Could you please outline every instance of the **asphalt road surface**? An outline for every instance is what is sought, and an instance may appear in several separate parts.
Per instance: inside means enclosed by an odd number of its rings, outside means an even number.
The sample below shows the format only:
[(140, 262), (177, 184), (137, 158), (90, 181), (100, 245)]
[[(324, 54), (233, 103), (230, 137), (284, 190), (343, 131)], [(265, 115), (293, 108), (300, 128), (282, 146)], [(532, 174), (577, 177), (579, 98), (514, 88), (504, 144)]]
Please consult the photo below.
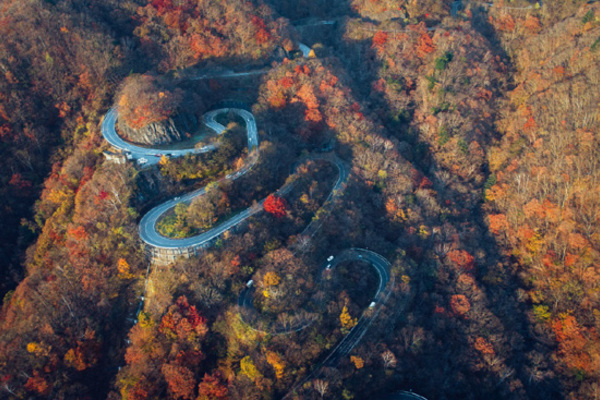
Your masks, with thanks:
[[(213, 145), (209, 145), (199, 148), (194, 148), (175, 150), (168, 150), (144, 147), (127, 142), (120, 137), (116, 131), (116, 123), (118, 116), (117, 110), (113, 107), (108, 111), (103, 120), (101, 126), (101, 132), (106, 141), (110, 143), (115, 148), (130, 156), (132, 160), (138, 160), (141, 158), (146, 158), (149, 164), (157, 163), (163, 155), (167, 155), (171, 157), (180, 157), (192, 153), (204, 153), (209, 151), (213, 151), (216, 147)], [(214, 111), (218, 113), (219, 109)]]
[(302, 51), (303, 57), (308, 58), (311, 50), (308, 46), (301, 43), (299, 45), (299, 49)]
[[(320, 209), (327, 212), (329, 207), (333, 204), (332, 200), (342, 195), (349, 176), (349, 169), (346, 163), (335, 155), (329, 154), (317, 154), (307, 156), (303, 158), (294, 165), (295, 170), (306, 161), (311, 160), (319, 160), (331, 162), (338, 170), (338, 177), (331, 190), (327, 198)], [(257, 316), (252, 303), (252, 294), (255, 287), (249, 287), (240, 293), (238, 300), (238, 306), (240, 306), (240, 316), (244, 321), (244, 314), (248, 315)], [(301, 330), (312, 324), (313, 321), (300, 321), (300, 323), (292, 326), (275, 327), (270, 333), (278, 334), (296, 332)], [(297, 237), (305, 236), (312, 237), (317, 230), (322, 226), (324, 218), (313, 219), (303, 231)], [(252, 329), (259, 330), (252, 326), (252, 324), (245, 321)]]
[[(245, 210), (214, 228), (199, 235), (188, 238), (174, 239), (163, 236), (156, 229), (158, 220), (167, 212), (172, 209), (180, 202), (190, 203), (194, 198), (205, 194), (205, 187), (167, 201), (149, 211), (142, 219), (139, 226), (140, 239), (147, 244), (156, 248), (171, 249), (180, 249), (201, 247), (262, 209), (264, 198), (256, 205)], [(101, 131), (105, 139), (115, 148), (125, 153), (129, 159), (136, 161), (141, 165), (153, 165), (159, 162), (163, 154), (172, 157), (181, 157), (187, 154), (197, 154), (215, 150), (216, 145), (209, 145), (199, 148), (194, 148), (175, 150), (165, 150), (143, 147), (123, 140), (116, 131), (116, 123), (118, 116), (118, 110), (113, 107), (106, 113), (101, 126)], [(252, 169), (258, 158), (258, 149), (259, 143), (257, 127), (253, 114), (246, 110), (235, 108), (224, 108), (211, 111), (203, 115), (203, 123), (218, 134), (222, 134), (227, 129), (215, 120), (216, 116), (223, 113), (234, 112), (245, 120), (248, 140), (249, 162), (237, 171), (217, 181), (235, 180), (242, 176)], [(247, 75), (257, 73), (255, 71), (244, 73), (225, 72), (218, 75), (222, 77)], [(309, 47), (303, 44), (298, 45), (307, 58), (310, 51)], [(287, 185), (275, 193), (281, 194), (292, 189)], [(348, 176), (345, 169), (342, 175)], [(203, 77), (196, 77), (191, 79), (200, 79)]]
[(386, 396), (381, 400), (427, 400), (426, 398), (411, 391), (400, 391)]
[[(212, 240), (261, 209), (249, 208), (238, 214), (222, 224), (197, 236), (183, 239), (173, 239), (162, 236), (156, 229), (156, 225), (161, 216), (176, 206), (180, 202), (190, 203), (193, 199), (205, 193), (205, 187), (168, 201), (150, 210), (142, 219), (139, 226), (140, 238), (147, 244), (159, 248), (167, 248), (171, 249), (197, 247)], [(117, 133), (115, 128), (118, 115), (116, 109), (112, 107), (106, 115), (102, 123), (101, 130), (104, 137), (112, 146), (126, 153), (132, 160), (147, 159), (146, 165), (156, 164), (164, 154), (173, 157), (180, 157), (191, 153), (195, 154), (207, 152), (216, 149), (215, 145), (210, 145), (199, 148), (193, 148), (177, 150), (162, 150), (143, 147), (124, 141)], [(203, 123), (218, 134), (222, 134), (226, 128), (215, 120), (217, 115), (230, 112), (234, 112), (245, 120), (248, 140), (249, 162), (233, 174), (228, 175), (218, 181), (234, 180), (242, 176), (250, 170), (258, 158), (254, 153), (258, 151), (258, 133), (256, 123), (252, 114), (245, 110), (233, 108), (225, 108), (211, 111), (203, 115)]]
[[(391, 263), (381, 255), (365, 249), (352, 248), (343, 251), (330, 262), (323, 264), (321, 271), (328, 269), (332, 270), (342, 262), (355, 261), (365, 262), (375, 269), (379, 277), (379, 284), (372, 303), (350, 331), (316, 368), (301, 382), (294, 387), (286, 397), (303, 384), (317, 375), (323, 367), (337, 364), (341, 357), (345, 356), (360, 342), (391, 293), (395, 282), (391, 274)], [(181, 239), (172, 239), (160, 235), (156, 229), (157, 222), (164, 214), (181, 202), (189, 203), (195, 198), (204, 194), (206, 187), (167, 201), (149, 211), (140, 222), (139, 231), (142, 241), (151, 246), (159, 248), (178, 249), (207, 246), (209, 242), (254, 214), (262, 210), (264, 199), (214, 228), (197, 236)], [(145, 166), (157, 163), (163, 155), (179, 157), (192, 153), (203, 153), (217, 149), (213, 144), (202, 147), (177, 150), (162, 150), (138, 146), (121, 139), (115, 129), (118, 114), (116, 108), (111, 108), (105, 116), (101, 128), (104, 138), (114, 147), (124, 152), (131, 160), (147, 159)], [(254, 117), (249, 111), (235, 108), (225, 108), (208, 112), (203, 117), (204, 124), (218, 134), (222, 134), (227, 129), (215, 120), (216, 116), (223, 113), (234, 112), (245, 120), (248, 138), (249, 162), (237, 171), (224, 177), (217, 182), (236, 179), (248, 172), (258, 159), (258, 134)], [(336, 195), (341, 195), (349, 176), (348, 166), (336, 156), (320, 154), (306, 157), (306, 159), (318, 159), (331, 161), (338, 169), (339, 175), (324, 205), (331, 201)], [(228, 72), (217, 75), (222, 77), (247, 75), (266, 72), (262, 70), (243, 73)], [(293, 182), (279, 189), (276, 194), (283, 195), (293, 188)], [(308, 57), (310, 49), (307, 45), (299, 44), (304, 57)], [(249, 303), (243, 292), (238, 302), (242, 308)], [(319, 224), (310, 223), (304, 232), (320, 228)], [(189, 79), (204, 79), (204, 75)], [(244, 293), (250, 293), (249, 288)]]
[(366, 263), (375, 269), (379, 277), (379, 283), (378, 288), (373, 298), (374, 305), (364, 312), (358, 321), (356, 326), (346, 335), (338, 345), (327, 357), (322, 363), (322, 365), (334, 365), (338, 362), (340, 358), (346, 355), (355, 347), (365, 334), (375, 317), (379, 314), (381, 307), (385, 302), (389, 296), (394, 285), (394, 281), (391, 277), (391, 265), (387, 259), (376, 253), (365, 249), (355, 248), (345, 250), (332, 260), (330, 269), (334, 269), (338, 265), (343, 262), (354, 261), (361, 261)]
[[(142, 218), (139, 227), (140, 238), (148, 245), (158, 248), (173, 249), (199, 247), (217, 237), (255, 213), (260, 211), (261, 207), (250, 207), (214, 228), (196, 236), (179, 239), (174, 239), (163, 236), (156, 229), (157, 223), (162, 216), (181, 202), (189, 204), (194, 198), (205, 194), (207, 188), (197, 190), (175, 198), (163, 203), (152, 209)], [(224, 132), (226, 128), (215, 120), (216, 116), (222, 113), (233, 112), (237, 114), (245, 120), (247, 132), (250, 161), (237, 171), (222, 178), (218, 182), (237, 179), (251, 170), (258, 157), (252, 154), (258, 151), (258, 134), (255, 120), (252, 114), (244, 109), (217, 109), (202, 116), (204, 123), (218, 134)], [(259, 203), (262, 206), (264, 199)]]
[(391, 271), (391, 265), (387, 259), (380, 255), (372, 251), (359, 248), (351, 248), (343, 251), (339, 254), (330, 262), (325, 262), (321, 270), (322, 272), (329, 264), (329, 269), (332, 270), (338, 265), (345, 262), (354, 261), (360, 261), (368, 264), (375, 269), (379, 277), (379, 283), (378, 288), (373, 298), (373, 305), (363, 312), (357, 323), (332, 351), (328, 354), (324, 360), (317, 365), (310, 374), (292, 388), (282, 399), (285, 399), (292, 395), (294, 391), (301, 387), (310, 380), (318, 377), (323, 367), (334, 366), (339, 362), (341, 358), (349, 354), (365, 335), (374, 320), (380, 312), (382, 307), (390, 296), (395, 283)]

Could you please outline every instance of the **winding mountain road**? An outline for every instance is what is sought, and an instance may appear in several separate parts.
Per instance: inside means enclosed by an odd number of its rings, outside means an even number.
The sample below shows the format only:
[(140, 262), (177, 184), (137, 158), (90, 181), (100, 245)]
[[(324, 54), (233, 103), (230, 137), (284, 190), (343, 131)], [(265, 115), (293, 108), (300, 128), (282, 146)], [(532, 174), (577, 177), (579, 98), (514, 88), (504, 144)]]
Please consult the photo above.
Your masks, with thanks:
[(354, 327), (350, 331), (326, 357), (326, 358), (314, 367), (311, 373), (295, 385), (282, 399), (286, 399), (310, 380), (317, 378), (323, 367), (330, 367), (335, 365), (340, 361), (342, 357), (346, 356), (356, 347), (380, 312), (383, 306), (391, 294), (395, 284), (394, 276), (391, 273), (391, 264), (387, 259), (377, 253), (366, 249), (356, 248), (351, 248), (341, 251), (332, 261), (325, 263), (321, 269), (321, 273), (327, 269), (332, 271), (340, 264), (352, 261), (357, 261), (366, 263), (375, 269), (379, 277), (379, 284), (370, 306), (364, 311)]
[[(205, 194), (207, 188), (202, 188), (167, 201), (152, 209), (142, 218), (139, 227), (140, 237), (144, 243), (153, 247), (174, 249), (196, 247), (200, 247), (211, 240), (219, 236), (229, 229), (261, 210), (262, 207), (250, 207), (216, 227), (199, 235), (181, 239), (174, 239), (163, 236), (156, 229), (157, 224), (162, 216), (181, 202), (189, 203), (195, 198)], [(149, 164), (157, 163), (164, 154), (173, 157), (180, 157), (189, 154), (195, 154), (204, 153), (216, 149), (216, 145), (210, 145), (199, 148), (193, 148), (178, 150), (164, 150), (142, 147), (125, 141), (117, 135), (115, 127), (117, 115), (117, 111), (113, 108), (107, 113), (102, 124), (102, 132), (106, 140), (114, 147), (129, 154), (134, 161), (145, 157)], [(248, 140), (249, 160), (244, 166), (235, 172), (224, 177), (216, 182), (220, 182), (237, 179), (252, 169), (258, 158), (258, 133), (254, 117), (249, 111), (233, 108), (225, 108), (211, 111), (203, 115), (203, 123), (217, 134), (221, 134), (227, 129), (214, 119), (220, 114), (231, 112), (235, 113), (245, 120)], [(259, 204), (262, 206), (263, 199)]]
[[(315, 154), (304, 157), (294, 165), (294, 171), (307, 160), (318, 160), (327, 161), (333, 164), (338, 169), (338, 178), (332, 187), (330, 193), (319, 210), (329, 211), (330, 207), (334, 204), (334, 200), (343, 194), (349, 175), (349, 170), (347, 164), (337, 156), (330, 154)], [(256, 316), (255, 310), (253, 306), (252, 297), (254, 290), (254, 286), (250, 286), (239, 294), (238, 302), (241, 320), (255, 330), (260, 331), (262, 330), (253, 327), (251, 323), (244, 319), (244, 313), (247, 318), (249, 315)], [(314, 321), (301, 321), (300, 325), (292, 326), (286, 326), (276, 327), (269, 332), (263, 331), (263, 333), (280, 334), (295, 332), (299, 331), (310, 325)], [(323, 223), (323, 218), (318, 218), (311, 221), (308, 225), (297, 237), (306, 237), (310, 238), (319, 230)], [(296, 246), (296, 250), (302, 250), (302, 245)], [(298, 242), (302, 243), (306, 241), (299, 240)]]
[[(216, 146), (211, 144), (198, 148), (193, 148), (173, 150), (159, 149), (137, 145), (126, 141), (119, 136), (116, 130), (116, 123), (118, 116), (118, 112), (115, 106), (108, 111), (103, 120), (101, 126), (101, 132), (106, 141), (116, 149), (130, 156), (131, 160), (138, 160), (141, 158), (146, 158), (149, 164), (157, 163), (163, 155), (174, 157), (180, 157), (190, 154), (200, 154), (215, 150)], [(240, 109), (231, 109), (225, 108), (209, 111), (203, 115), (203, 123), (218, 134), (222, 134), (226, 129), (223, 125), (219, 124), (215, 119), (217, 115), (231, 111), (236, 113), (245, 120), (247, 129), (249, 152), (258, 147), (258, 134), (255, 121), (253, 116), (250, 112)]]
[[(343, 357), (349, 354), (364, 336), (394, 288), (394, 281), (389, 261), (380, 255), (368, 250), (356, 248), (351, 248), (343, 251), (336, 257), (322, 266), (321, 273), (325, 270), (332, 270), (338, 265), (344, 262), (355, 261), (365, 262), (375, 269), (379, 277), (379, 284), (371, 305), (364, 311), (354, 327), (327, 356), (323, 361), (316, 365), (312, 372), (293, 388), (287, 396), (304, 383), (318, 375), (322, 367), (334, 365)], [(206, 193), (205, 187), (167, 201), (152, 209), (144, 215), (139, 224), (140, 239), (148, 246), (161, 249), (183, 249), (207, 247), (211, 241), (257, 212), (263, 209), (264, 199), (214, 228), (196, 236), (180, 239), (174, 239), (163, 236), (157, 231), (157, 222), (162, 216), (181, 202), (189, 203), (195, 198)], [(118, 112), (116, 108), (111, 108), (105, 116), (101, 126), (102, 135), (112, 146), (126, 154), (128, 159), (136, 161), (141, 165), (152, 165), (158, 163), (162, 156), (179, 157), (189, 154), (197, 154), (215, 150), (216, 145), (176, 150), (167, 150), (144, 147), (127, 142), (120, 137), (116, 131)], [(217, 115), (232, 112), (244, 119), (247, 131), (249, 158), (245, 165), (233, 173), (227, 175), (216, 182), (235, 180), (250, 171), (257, 161), (259, 142), (256, 122), (251, 112), (237, 108), (222, 108), (204, 114), (203, 123), (217, 134), (221, 134), (227, 129), (215, 120)], [(348, 165), (334, 154), (318, 154), (307, 156), (296, 164), (296, 168), (305, 160), (325, 160), (335, 165), (338, 170), (338, 178), (334, 184), (322, 208), (331, 205), (336, 197), (341, 196), (350, 172)], [(310, 223), (300, 236), (311, 232), (310, 237), (322, 226), (322, 218)], [(239, 306), (244, 307), (248, 305), (247, 297), (250, 289), (240, 295)], [(280, 188), (276, 193), (282, 195), (288, 192), (293, 187), (294, 181)], [(300, 44), (300, 49), (306, 58), (311, 51), (307, 46)], [(144, 298), (142, 294), (138, 315), (142, 307)], [(148, 268), (146, 280), (147, 285), (149, 270)], [(233, 76), (228, 71), (225, 76)]]

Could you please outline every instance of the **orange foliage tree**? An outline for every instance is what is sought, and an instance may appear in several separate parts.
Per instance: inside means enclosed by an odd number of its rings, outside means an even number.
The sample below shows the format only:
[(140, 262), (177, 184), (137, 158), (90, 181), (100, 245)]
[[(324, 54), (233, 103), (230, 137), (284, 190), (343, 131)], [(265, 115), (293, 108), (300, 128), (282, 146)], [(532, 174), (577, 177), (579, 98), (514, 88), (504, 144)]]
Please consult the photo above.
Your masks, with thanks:
[[(117, 379), (117, 386), (124, 397), (145, 399), (153, 396), (157, 397), (168, 387), (171, 398), (192, 399), (197, 386), (196, 376), (204, 356), (202, 349), (202, 344), (208, 332), (205, 319), (198, 311), (194, 305), (190, 305), (186, 297), (181, 295), (169, 308), (158, 322), (150, 315), (144, 312), (140, 313), (138, 322), (132, 329), (130, 333), (131, 344), (126, 353), (125, 358), (127, 364), (120, 372)], [(205, 386), (210, 386), (211, 378), (209, 378)]]
[(175, 399), (192, 399), (196, 385), (193, 373), (187, 368), (182, 366), (169, 364), (164, 364), (162, 370), (170, 392)]
[(552, 321), (552, 327), (559, 345), (559, 352), (566, 367), (575, 372), (580, 371), (594, 376), (600, 372), (600, 345), (598, 344), (599, 336), (595, 329), (588, 329), (580, 325), (574, 316), (570, 315), (562, 315)]
[(464, 271), (468, 272), (473, 270), (475, 266), (474, 257), (465, 250), (453, 250), (447, 253), (447, 258), (459, 268)]
[(197, 400), (224, 400), (228, 398), (228, 390), (226, 385), (223, 381), (222, 375), (218, 372), (211, 374), (205, 374), (201, 382), (198, 386), (198, 395)]
[(164, 121), (173, 115), (179, 106), (183, 98), (182, 90), (170, 88), (159, 79), (150, 75), (133, 75), (125, 80), (120, 89), (118, 96), (119, 117), (123, 119), (130, 127), (138, 129), (152, 123)]
[(478, 337), (476, 340), (474, 345), (475, 349), (483, 354), (494, 355), (495, 353), (494, 349), (492, 345), (489, 341), (482, 337)]
[(469, 312), (471, 307), (470, 303), (466, 297), (460, 293), (456, 295), (452, 295), (450, 302), (451, 308), (455, 315), (460, 316), (465, 316)]
[(287, 32), (281, 28), (285, 25), (284, 21), (276, 21), (268, 8), (264, 6), (257, 6), (253, 3), (241, 0), (231, 0), (226, 3), (207, 0), (152, 0), (146, 5), (138, 8), (137, 14), (140, 23), (135, 31), (148, 55), (164, 70), (185, 68), (212, 58), (235, 57), (256, 60), (263, 58), (273, 50), (278, 43), (288, 43)]
[(44, 396), (48, 394), (51, 388), (46, 379), (42, 377), (36, 372), (34, 372), (33, 376), (29, 377), (25, 385), (25, 389), (31, 392), (35, 392), (40, 395)]

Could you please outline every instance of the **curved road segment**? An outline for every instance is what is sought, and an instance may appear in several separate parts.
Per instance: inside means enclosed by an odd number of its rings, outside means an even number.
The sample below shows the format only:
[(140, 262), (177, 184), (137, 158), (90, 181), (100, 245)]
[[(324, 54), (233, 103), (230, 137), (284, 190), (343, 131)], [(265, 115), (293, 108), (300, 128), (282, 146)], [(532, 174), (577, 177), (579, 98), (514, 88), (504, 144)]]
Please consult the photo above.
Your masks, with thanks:
[(389, 395), (383, 398), (385, 399), (382, 400), (427, 400), (426, 398), (411, 391), (400, 391)]
[[(182, 239), (172, 239), (161, 235), (156, 228), (158, 222), (162, 216), (180, 202), (190, 203), (195, 197), (202, 196), (205, 192), (207, 188), (202, 188), (175, 199), (166, 202), (152, 209), (142, 218), (139, 228), (141, 239), (147, 244), (157, 248), (167, 248), (171, 249), (188, 248), (195, 248), (202, 247), (228, 230), (242, 222), (251, 216), (263, 210), (263, 205), (266, 198), (261, 200), (256, 204), (244, 210), (216, 227), (196, 236)], [(346, 164), (336, 157), (331, 160), (338, 169), (339, 175), (337, 180), (332, 189), (331, 197), (333, 193), (339, 192), (343, 185), (347, 180), (349, 173)], [(217, 181), (218, 182), (237, 179), (249, 171), (256, 161), (256, 157), (249, 163), (236, 172), (225, 177)], [(280, 196), (285, 194), (291, 190), (294, 183), (292, 182), (280, 188), (275, 194)], [(307, 157), (312, 160), (328, 160), (332, 157), (318, 156)]]
[[(371, 265), (379, 274), (379, 283), (373, 302), (360, 318), (357, 323), (328, 356), (300, 383), (295, 386), (289, 394), (319, 373), (322, 367), (336, 364), (340, 358), (348, 354), (360, 341), (390, 295), (394, 284), (390, 262), (380, 255), (365, 249), (352, 248), (343, 251), (330, 262), (323, 265), (321, 272), (326, 269), (331, 270), (341, 263), (351, 261), (363, 261)], [(156, 229), (157, 222), (163, 215), (181, 202), (190, 203), (195, 197), (202, 196), (207, 188), (202, 188), (170, 200), (150, 210), (140, 221), (139, 230), (141, 239), (147, 244), (156, 248), (179, 249), (206, 247), (210, 241), (254, 214), (262, 210), (264, 199), (216, 227), (199, 235), (182, 239), (172, 239), (160, 235)], [(142, 164), (139, 159), (146, 158), (145, 165), (152, 165), (158, 163), (162, 156), (179, 157), (189, 154), (197, 154), (215, 150), (216, 146), (211, 144), (203, 147), (177, 150), (163, 150), (139, 146), (125, 141), (116, 132), (117, 109), (113, 107), (106, 114), (101, 126), (102, 135), (112, 146), (126, 154), (127, 158)], [(227, 129), (215, 120), (216, 116), (223, 113), (234, 112), (245, 120), (248, 140), (249, 161), (242, 168), (216, 181), (234, 180), (251, 170), (258, 158), (258, 134), (254, 117), (249, 111), (236, 108), (224, 108), (207, 112), (203, 117), (203, 123), (218, 134), (222, 134)], [(341, 194), (349, 176), (348, 165), (334, 155), (308, 155), (305, 160), (323, 160), (331, 162), (338, 168), (338, 178), (324, 204), (328, 203), (335, 197)], [(239, 305), (244, 306), (248, 304), (247, 295), (251, 290), (249, 288), (240, 295)], [(284, 194), (290, 190), (295, 183), (291, 182), (278, 190), (276, 194)], [(304, 56), (308, 57), (310, 50), (307, 45), (299, 44)], [(312, 229), (317, 230), (321, 225), (312, 223), (304, 230), (303, 234)], [(230, 72), (225, 76), (231, 76)]]
[(391, 293), (394, 286), (395, 282), (391, 273), (391, 265), (387, 259), (377, 253), (365, 249), (357, 248), (351, 248), (341, 252), (338, 256), (333, 259), (329, 268), (333, 270), (339, 264), (350, 261), (361, 261), (369, 264), (377, 271), (379, 278), (379, 283), (378, 288), (369, 307), (362, 315), (355, 326), (351, 330), (321, 364), (321, 366), (331, 366), (337, 363), (340, 358), (348, 354), (358, 343), (362, 338), (370, 326), (375, 317), (380, 313), (381, 307), (387, 300)]
[[(103, 136), (107, 142), (117, 149), (128, 155), (130, 159), (135, 160), (142, 158), (146, 158), (149, 165), (157, 163), (163, 155), (174, 157), (181, 157), (187, 154), (196, 154), (205, 153), (216, 149), (216, 145), (209, 145), (199, 148), (192, 148), (176, 150), (169, 150), (144, 147), (123, 140), (116, 131), (116, 123), (118, 116), (118, 112), (116, 107), (112, 107), (106, 114), (101, 125), (101, 131)], [(253, 116), (249, 111), (238, 109), (217, 109), (204, 114), (203, 119), (203, 123), (218, 134), (222, 134), (226, 128), (214, 120), (217, 115), (231, 111), (236, 113), (245, 120), (248, 134), (248, 147), (250, 151), (258, 147), (258, 135), (255, 121)]]
[[(215, 228), (196, 236), (182, 239), (172, 239), (161, 235), (156, 229), (157, 222), (163, 215), (181, 202), (189, 203), (196, 197), (201, 196), (206, 192), (205, 187), (168, 201), (150, 210), (142, 219), (139, 226), (140, 238), (147, 244), (157, 248), (172, 249), (200, 247), (250, 216), (259, 211), (263, 207), (251, 207), (238, 214)], [(104, 137), (112, 146), (126, 153), (133, 161), (144, 157), (150, 165), (157, 163), (164, 154), (173, 157), (179, 157), (189, 154), (204, 153), (216, 149), (216, 145), (210, 145), (199, 148), (194, 148), (178, 150), (164, 150), (142, 147), (125, 141), (118, 136), (115, 128), (117, 116), (117, 110), (112, 108), (105, 117), (101, 128)], [(203, 115), (203, 123), (218, 134), (222, 134), (226, 128), (215, 120), (217, 115), (233, 111), (245, 120), (248, 139), (249, 162), (235, 172), (224, 177), (217, 182), (237, 179), (252, 169), (258, 157), (258, 133), (254, 117), (249, 111), (233, 108), (225, 108), (211, 111)], [(262, 206), (264, 200), (259, 203)]]
[(293, 387), (282, 399), (285, 399), (292, 395), (294, 391), (302, 387), (305, 383), (314, 378), (317, 378), (322, 368), (334, 366), (339, 362), (341, 358), (349, 354), (364, 336), (374, 320), (380, 312), (382, 307), (385, 303), (391, 294), (395, 283), (394, 277), (391, 273), (391, 265), (387, 259), (377, 253), (365, 249), (357, 248), (350, 248), (343, 251), (334, 258), (331, 262), (327, 263), (322, 267), (321, 272), (327, 269), (332, 270), (339, 264), (351, 261), (361, 261), (369, 264), (377, 271), (379, 278), (379, 285), (372, 302), (368, 309), (364, 311), (357, 323), (332, 351), (328, 354), (326, 358), (315, 367), (311, 373)]

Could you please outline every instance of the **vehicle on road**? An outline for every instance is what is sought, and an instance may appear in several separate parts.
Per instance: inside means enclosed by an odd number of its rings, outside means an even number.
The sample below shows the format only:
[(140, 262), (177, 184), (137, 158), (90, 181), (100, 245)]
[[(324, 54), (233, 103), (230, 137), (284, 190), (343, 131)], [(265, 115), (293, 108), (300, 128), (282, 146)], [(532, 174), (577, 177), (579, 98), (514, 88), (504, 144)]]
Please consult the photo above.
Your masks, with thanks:
[[(158, 218), (174, 208), (182, 197), (178, 196), (156, 207), (144, 215), (139, 225), (139, 233), (142, 241), (156, 249), (173, 249), (168, 252), (183, 255), (182, 249), (190, 256), (189, 248), (193, 250), (207, 248), (221, 241), (220, 236), (227, 234), (231, 228), (262, 209), (262, 201), (206, 232), (189, 238), (173, 239), (162, 236), (156, 229)], [(365, 334), (371, 323), (371, 319), (379, 314), (380, 308), (375, 308), (376, 303), (374, 300), (366, 311), (368, 316), (355, 326), (319, 367), (314, 369), (302, 384), (320, 371), (322, 367), (333, 365), (352, 350)], [(140, 164), (148, 163), (153, 164), (158, 160), (150, 157), (162, 157), (160, 153), (152, 153), (148, 148), (141, 148), (126, 143), (118, 137), (115, 129), (116, 109), (109, 110), (102, 127), (103, 135), (114, 147), (131, 150), (136, 157), (145, 156), (136, 160)], [(243, 175), (252, 169), (258, 159), (259, 138), (254, 118), (250, 112), (242, 109), (235, 109), (236, 113), (245, 119), (248, 139), (249, 162), (235, 172), (226, 176), (233, 179)], [(372, 255), (366, 252), (367, 256), (364, 260), (377, 270), (380, 281), (379, 289), (374, 297), (384, 304), (389, 294), (388, 287), (390, 264), (380, 265), (381, 261), (375, 262)], [(334, 163), (337, 167), (339, 176), (328, 199), (343, 191), (344, 184), (348, 179), (349, 172), (341, 160), (330, 155), (323, 159)], [(175, 150), (166, 156), (179, 157), (192, 153), (203, 153), (218, 148), (215, 143), (203, 147)], [(224, 127), (213, 118), (222, 111), (217, 110), (204, 115), (205, 125), (219, 134), (225, 131)], [(356, 250), (365, 252), (361, 249), (348, 250), (339, 260), (363, 258)], [(207, 192), (199, 189), (183, 195), (187, 202)], [(248, 289), (243, 291), (241, 296), (251, 293), (254, 283), (251, 278), (246, 284)], [(252, 301), (244, 301), (244, 297), (240, 297), (237, 305), (252, 308)], [(301, 49), (307, 58), (312, 49), (305, 45), (300, 45)], [(334, 256), (330, 255), (327, 259), (327, 270), (332, 269)], [(152, 251), (152, 261), (160, 262)], [(140, 314), (143, 304), (141, 303), (136, 315)], [(307, 324), (300, 326), (298, 330), (310, 325), (310, 320)], [(139, 319), (130, 319), (137, 325)], [(286, 190), (285, 186), (280, 189), (282, 193)], [(316, 229), (320, 229), (320, 224), (316, 224)], [(289, 334), (288, 326), (284, 331)], [(178, 255), (169, 256), (175, 259)], [(142, 303), (145, 296), (141, 296)], [(240, 319), (244, 316), (240, 313)]]

